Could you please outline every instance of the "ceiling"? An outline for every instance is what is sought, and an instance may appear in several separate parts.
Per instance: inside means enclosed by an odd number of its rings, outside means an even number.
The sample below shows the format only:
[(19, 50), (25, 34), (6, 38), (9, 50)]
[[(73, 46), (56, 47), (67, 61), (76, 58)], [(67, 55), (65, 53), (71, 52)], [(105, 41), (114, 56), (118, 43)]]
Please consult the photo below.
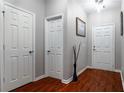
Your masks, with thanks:
[[(85, 11), (89, 14), (90, 13), (97, 12), (96, 7), (95, 0), (78, 0), (78, 3), (80, 3), (84, 10)], [(103, 3), (105, 6), (105, 8), (103, 10), (109, 9), (116, 8), (121, 6), (121, 0), (104, 0)]]

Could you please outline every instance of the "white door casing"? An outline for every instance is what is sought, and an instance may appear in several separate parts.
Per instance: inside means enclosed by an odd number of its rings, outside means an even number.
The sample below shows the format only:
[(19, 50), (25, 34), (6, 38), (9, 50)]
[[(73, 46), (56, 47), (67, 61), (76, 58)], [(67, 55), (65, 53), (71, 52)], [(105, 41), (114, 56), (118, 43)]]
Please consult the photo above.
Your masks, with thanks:
[[(4, 12), (5, 10), (4, 19), (4, 48), (5, 46), (4, 55), (4, 82), (4, 91), (9, 91), (16, 88), (31, 82), (34, 78), (34, 63), (35, 55), (34, 57), (35, 52), (34, 41), (34, 26), (35, 24), (33, 23), (35, 19), (35, 15), (30, 13), (26, 11), (16, 7), (10, 4), (6, 3), (4, 5)], [(34, 51), (34, 55), (33, 53)]]
[(0, 0), (0, 91), (4, 90), (3, 89), (3, 72), (4, 74), (3, 69), (3, 14), (2, 13), (3, 9), (2, 5), (3, 7), (3, 0)]
[(63, 16), (61, 15), (56, 15), (58, 16), (54, 16), (46, 18), (45, 23), (46, 28), (45, 33), (45, 71), (47, 75), (58, 79), (62, 79), (63, 73)]
[(108, 25), (95, 26), (93, 27), (92, 34), (92, 66), (98, 68), (108, 70), (114, 70), (115, 68), (115, 25), (113, 24), (106, 24)]

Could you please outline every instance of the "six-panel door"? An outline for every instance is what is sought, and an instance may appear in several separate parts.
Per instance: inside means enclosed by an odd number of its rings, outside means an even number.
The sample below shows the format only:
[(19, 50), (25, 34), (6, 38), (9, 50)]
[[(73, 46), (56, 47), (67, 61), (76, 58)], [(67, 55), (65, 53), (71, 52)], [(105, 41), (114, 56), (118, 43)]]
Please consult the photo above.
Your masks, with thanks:
[(48, 49), (49, 47), (48, 52), (48, 72), (49, 76), (60, 79), (62, 79), (62, 70), (63, 54), (63, 29), (62, 16), (61, 18), (50, 20), (48, 22)]
[(93, 28), (93, 40), (92, 47), (93, 51), (91, 52), (93, 52), (92, 59), (93, 63), (91, 64), (95, 67), (97, 67), (103, 69), (112, 70), (116, 67), (114, 67), (115, 62), (114, 61), (115, 57), (113, 56), (115, 56), (114, 51), (115, 42), (114, 44), (115, 41), (114, 40), (115, 36), (114, 38), (114, 25), (105, 25), (103, 26), (98, 26)]
[(7, 5), (4, 6), (5, 10), (4, 25), (5, 32), (4, 36), (5, 44), (5, 66), (4, 64), (5, 70), (5, 82), (4, 86), (6, 91), (9, 91), (16, 88), (21, 86), (30, 82), (32, 82), (32, 54), (31, 54), (28, 52), (32, 50), (32, 20), (33, 16), (32, 15), (28, 13), (17, 9)]

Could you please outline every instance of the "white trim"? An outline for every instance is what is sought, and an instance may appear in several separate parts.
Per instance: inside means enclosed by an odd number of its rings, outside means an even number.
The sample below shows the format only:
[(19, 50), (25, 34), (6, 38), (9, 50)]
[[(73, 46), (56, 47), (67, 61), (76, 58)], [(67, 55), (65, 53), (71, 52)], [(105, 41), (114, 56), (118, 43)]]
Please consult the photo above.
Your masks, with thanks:
[(110, 70), (102, 68), (90, 66), (87, 67), (90, 69), (95, 69), (100, 70), (111, 71), (115, 72), (115, 70)]
[(0, 0), (0, 21), (1, 19), (0, 24), (0, 77), (1, 75), (0, 80), (0, 91), (4, 91), (3, 86), (3, 79), (4, 75), (3, 62), (3, 52), (4, 54), (3, 49), (3, 17), (2, 13), (3, 9), (3, 0)]
[(47, 16), (45, 19), (45, 20), (50, 19), (55, 17), (62, 16), (62, 20), (64, 18), (64, 14), (63, 13), (59, 13), (51, 16)]
[(5, 1), (2, 2), (4, 3), (2, 4), (7, 5), (14, 8), (25, 12), (32, 15), (34, 15), (36, 14), (32, 12), (23, 8), (16, 6), (12, 4)]
[(119, 72), (121, 76), (121, 78), (123, 89), (124, 91), (124, 80), (123, 75), (121, 70), (115, 70), (115, 72)]
[(102, 70), (114, 72), (119, 72), (119, 70), (114, 69), (110, 70), (102, 68), (90, 66), (87, 66), (87, 68), (94, 69)]
[[(45, 33), (44, 37), (45, 35), (45, 49), (44, 53), (45, 57), (45, 73), (48, 77), (49, 76), (48, 73), (47, 69), (48, 67), (48, 57), (47, 59), (48, 55), (47, 57), (48, 44), (47, 43), (48, 39), (47, 41), (48, 37), (47, 35), (48, 31), (48, 19), (54, 18), (55, 17), (62, 16), (63, 27), (64, 25), (64, 14), (62, 13), (60, 13), (58, 14), (46, 17), (44, 21), (45, 21), (45, 30), (44, 35)], [(63, 60), (62, 58), (62, 63), (61, 64), (62, 68), (61, 72), (62, 70), (61, 75), (61, 80), (63, 80)], [(63, 29), (63, 49), (64, 47), (64, 27)], [(64, 48), (63, 51), (64, 52)], [(64, 54), (65, 53), (63, 53), (63, 54)]]
[[(33, 23), (32, 30), (33, 31), (32, 34), (32, 49), (33, 53), (32, 60), (32, 67), (33, 65), (32, 70), (33, 70), (32, 73), (32, 81), (36, 80), (35, 79), (35, 35), (36, 29), (35, 27), (36, 23), (35, 22), (36, 18), (35, 20), (36, 16), (35, 13), (32, 12), (24, 9), (16, 6), (4, 1), (2, 7), (3, 8), (2, 11), (4, 11), (4, 6), (7, 5), (11, 7), (15, 8), (21, 11), (23, 11), (32, 15), (33, 19), (32, 18)], [(2, 91), (5, 91), (4, 87), (3, 89), (4, 86), (2, 83), (1, 87), (2, 87)], [(2, 82), (3, 84), (3, 75), (1, 76), (2, 80)], [(2, 67), (2, 72), (4, 72), (4, 67), (3, 69)], [(3, 17), (2, 15), (2, 19), (3, 21)], [(3, 67), (3, 63), (2, 66)], [(3, 24), (2, 23), (2, 25), (3, 25)]]
[(61, 82), (65, 84), (70, 84), (68, 83), (72, 82), (73, 78), (73, 76), (68, 79), (67, 80), (63, 79)]
[(124, 91), (124, 80), (123, 75), (121, 70), (117, 70), (113, 71), (116, 72), (120, 73), (121, 77), (121, 78), (123, 89)]
[(113, 43), (113, 47), (112, 51), (113, 49), (112, 53), (113, 51), (112, 55), (113, 53), (112, 58), (113, 66), (112, 64), (113, 69), (112, 70), (116, 69), (115, 68), (115, 24), (113, 23), (107, 23), (109, 24), (96, 25), (92, 25), (92, 43), (91, 47), (92, 51), (92, 67), (93, 65), (93, 43), (94, 31), (93, 32), (95, 26), (96, 27), (109, 25), (113, 25), (113, 29), (114, 27), (113, 32), (113, 39), (112, 37)]
[(38, 77), (33, 81), (35, 82), (47, 77), (47, 75), (42, 75)]
[(33, 40), (33, 44), (32, 42), (33, 46), (32, 48), (33, 50), (33, 66), (32, 71), (33, 69), (32, 73), (33, 71), (33, 80), (35, 80), (35, 62), (36, 64), (35, 59), (36, 54), (35, 45), (35, 39), (36, 27), (36, 15), (35, 14), (31, 14), (33, 15), (33, 36), (32, 34), (33, 38), (32, 36)]
[(46, 63), (48, 58), (47, 58), (46, 54), (46, 50), (47, 44), (46, 45), (47, 39), (46, 41), (47, 37), (46, 39), (47, 35), (46, 34), (48, 30), (47, 27), (48, 29), (48, 25), (46, 19), (44, 20), (45, 24), (45, 28), (44, 37), (44, 48), (46, 49), (44, 49), (45, 61), (44, 59), (45, 63), (45, 74), (48, 75), (47, 70), (47, 63)]
[(88, 70), (88, 66), (87, 66), (81, 70), (77, 73), (78, 76), (83, 73), (87, 68)]

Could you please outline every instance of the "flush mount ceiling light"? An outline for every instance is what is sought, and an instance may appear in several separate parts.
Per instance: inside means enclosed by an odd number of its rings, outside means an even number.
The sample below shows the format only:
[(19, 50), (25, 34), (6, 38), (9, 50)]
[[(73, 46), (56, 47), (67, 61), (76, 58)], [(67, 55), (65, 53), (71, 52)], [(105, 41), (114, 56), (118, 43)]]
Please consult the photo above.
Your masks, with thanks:
[(105, 5), (103, 4), (104, 0), (95, 0), (97, 12), (100, 12), (104, 7), (105, 9)]
[(102, 0), (95, 0), (96, 3), (102, 3), (104, 1)]

